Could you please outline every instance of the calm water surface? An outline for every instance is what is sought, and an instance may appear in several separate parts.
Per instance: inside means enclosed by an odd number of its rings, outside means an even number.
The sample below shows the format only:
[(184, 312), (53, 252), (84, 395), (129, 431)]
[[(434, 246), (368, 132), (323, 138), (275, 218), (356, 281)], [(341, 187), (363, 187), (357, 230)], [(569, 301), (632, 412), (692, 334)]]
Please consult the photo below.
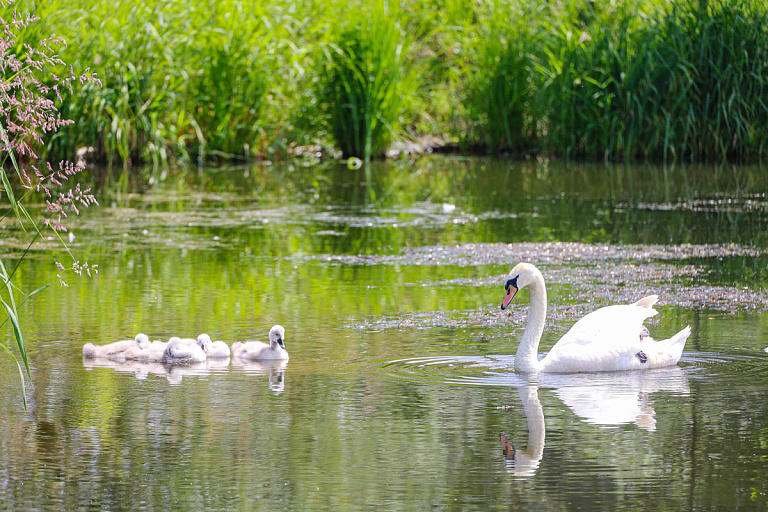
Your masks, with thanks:
[[(28, 414), (23, 409), (15, 366), (6, 357), (0, 379), (0, 508), (6, 510), (404, 510), (443, 509), (766, 510), (768, 503), (768, 313), (768, 181), (762, 169), (616, 167), (435, 157), (356, 170), (308, 164), (182, 172), (146, 176), (140, 183), (106, 187), (100, 207), (75, 220), (71, 246), (78, 258), (99, 264), (100, 273), (92, 279), (66, 276), (69, 288), (53, 286), (20, 308), (32, 369)], [(690, 324), (694, 330), (678, 367), (640, 373), (528, 376), (513, 373), (513, 356), (527, 316), (528, 294), (522, 291), (509, 313), (499, 311), (505, 273), (521, 259), (537, 263), (548, 282), (550, 314), (540, 350), (547, 351), (578, 317), (600, 306), (660, 293), (659, 315), (647, 322), (652, 334), (661, 339)], [(283, 324), (291, 360), (281, 366), (232, 362), (186, 367), (84, 361), (80, 351), (84, 342), (105, 343), (144, 332), (154, 338), (205, 333), (226, 341), (266, 338), (271, 325)], [(67, 260), (56, 241), (40, 240), (16, 272), (17, 284), (27, 292), (57, 280), (53, 259)], [(7, 266), (14, 265), (31, 238), (7, 220), (0, 224), (0, 248)], [(11, 331), (2, 330), (3, 341), (12, 344)], [(500, 432), (515, 450), (502, 448)]]

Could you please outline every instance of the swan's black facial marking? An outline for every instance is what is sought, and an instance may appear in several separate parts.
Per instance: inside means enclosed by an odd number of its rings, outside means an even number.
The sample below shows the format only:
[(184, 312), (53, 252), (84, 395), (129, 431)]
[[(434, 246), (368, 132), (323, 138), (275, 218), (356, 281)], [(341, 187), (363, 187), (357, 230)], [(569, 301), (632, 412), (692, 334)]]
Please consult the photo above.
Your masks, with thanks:
[(506, 309), (512, 299), (516, 294), (519, 288), (517, 282), (519, 275), (508, 280), (505, 284), (505, 289), (506, 293), (501, 306), (502, 310)]
[(650, 337), (650, 333), (646, 327), (644, 326), (643, 326), (640, 333), (639, 338), (641, 342), (645, 337)]
[(642, 364), (647, 362), (647, 356), (643, 351), (639, 351), (636, 355)]

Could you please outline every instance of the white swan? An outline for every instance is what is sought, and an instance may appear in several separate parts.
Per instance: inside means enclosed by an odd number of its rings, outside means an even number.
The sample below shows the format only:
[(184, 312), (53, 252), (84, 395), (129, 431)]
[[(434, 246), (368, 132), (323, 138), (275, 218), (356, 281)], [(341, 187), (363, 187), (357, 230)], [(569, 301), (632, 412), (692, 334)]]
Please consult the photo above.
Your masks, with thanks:
[(169, 342), (163, 342), (159, 340), (153, 340), (152, 342), (132, 347), (126, 350), (123, 355), (123, 359), (126, 361), (134, 361), (146, 363), (158, 363), (164, 361), (165, 351)]
[(207, 343), (209, 347), (207, 354), (207, 358), (211, 359), (227, 358), (231, 356), (231, 351), (229, 347), (225, 342), (217, 340), (218, 341), (212, 341), (209, 335), (204, 332), (197, 337), (198, 344), (202, 345)]
[(500, 308), (505, 309), (520, 288), (530, 288), (531, 301), (528, 322), (515, 357), (515, 369), (524, 372), (545, 372), (560, 373), (610, 371), (657, 368), (677, 364), (691, 330), (689, 325), (668, 340), (654, 341), (643, 324), (644, 320), (658, 313), (651, 307), (659, 300), (656, 295), (648, 296), (631, 305), (617, 305), (600, 308), (577, 321), (571, 328), (550, 350), (544, 359), (539, 361), (537, 355), (546, 315), (547, 297), (543, 276), (535, 266), (527, 263), (519, 263), (510, 273), (505, 285), (506, 293)]
[(202, 362), (206, 361), (209, 344), (204, 340), (200, 345), (196, 339), (182, 339), (178, 337), (173, 337), (169, 339), (168, 344), (164, 351), (162, 361), (169, 364), (185, 364)]
[(256, 341), (249, 341), (244, 343), (238, 342), (233, 343), (231, 349), (233, 355), (242, 359), (251, 360), (282, 359), (286, 360), (290, 358), (285, 348), (284, 341), (285, 329), (279, 325), (274, 325), (269, 332), (270, 345)]
[(148, 336), (143, 333), (138, 333), (134, 339), (117, 341), (106, 345), (99, 346), (89, 342), (82, 347), (83, 356), (87, 358), (103, 358), (120, 359), (124, 358), (124, 354), (127, 350), (141, 347), (145, 347), (150, 344)]

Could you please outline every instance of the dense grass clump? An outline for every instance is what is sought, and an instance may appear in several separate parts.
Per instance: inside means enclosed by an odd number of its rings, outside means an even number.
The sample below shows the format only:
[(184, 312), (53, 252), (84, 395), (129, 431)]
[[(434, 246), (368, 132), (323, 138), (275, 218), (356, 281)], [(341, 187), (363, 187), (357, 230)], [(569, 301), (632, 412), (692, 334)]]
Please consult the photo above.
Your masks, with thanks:
[(763, 5), (745, 0), (715, 0), (710, 2), (702, 1), (679, 4), (654, 27), (655, 59), (659, 64), (654, 70), (653, 81), (661, 86), (661, 91), (666, 96), (663, 110), (667, 127), (665, 131), (665, 158), (669, 153), (691, 160), (710, 160), (732, 158), (749, 159), (762, 155), (766, 149), (766, 122), (768, 118), (768, 34), (766, 30), (768, 19)]
[(110, 163), (121, 162), (125, 165), (143, 160), (167, 160), (170, 147), (184, 147), (184, 134), (179, 133), (177, 119), (184, 116), (184, 105), (181, 99), (186, 77), (175, 63), (180, 59), (189, 26), (181, 12), (181, 5), (169, 4), (167, 9), (160, 9), (156, 6), (118, 2), (111, 16), (103, 16), (104, 11), (100, 9), (80, 9), (65, 15), (64, 21), (82, 26), (87, 33), (97, 34), (96, 38), (79, 46), (71, 44), (69, 50), (76, 47), (80, 64), (90, 66), (102, 78), (104, 88), (85, 87), (66, 101), (60, 110), (82, 129), (70, 131), (52, 141), (51, 152), (72, 154), (76, 148), (85, 146), (92, 147), (96, 156)]
[(262, 102), (267, 90), (266, 79), (268, 73), (262, 68), (264, 45), (255, 44), (264, 34), (262, 23), (254, 15), (235, 10), (228, 16), (211, 19), (208, 11), (183, 2), (155, 3), (119, 2), (114, 16), (102, 17), (103, 11), (96, 7), (68, 13), (67, 19), (85, 26), (100, 37), (77, 49), (81, 61), (88, 62), (106, 84), (102, 89), (86, 87), (64, 104), (62, 110), (84, 129), (54, 139), (50, 150), (56, 153), (73, 153), (77, 147), (92, 146), (96, 156), (110, 162), (152, 161), (162, 165), (172, 160), (193, 160), (199, 157), (252, 157), (251, 150), (257, 140)]
[(247, 38), (233, 28), (223, 31), (206, 30), (206, 37), (215, 40), (203, 46), (207, 51), (201, 56), (196, 76), (188, 81), (184, 90), (184, 98), (194, 130), (199, 130), (198, 147), (201, 151), (207, 150), (208, 154), (231, 158), (237, 155), (247, 158), (251, 156), (250, 148), (259, 137), (262, 102), (267, 92), (267, 82), (259, 47), (250, 44)]
[(524, 30), (520, 30), (510, 37), (503, 35), (497, 36), (492, 32), (488, 39), (488, 43), (479, 55), (482, 72), (478, 74), (474, 86), (468, 93), (473, 105), (479, 111), (479, 129), (475, 135), (478, 139), (477, 143), (484, 145), (491, 151), (511, 150), (517, 153), (529, 150), (536, 145), (536, 126), (537, 116), (530, 55), (532, 51), (532, 35)]
[(373, 156), (381, 155), (397, 134), (399, 116), (407, 97), (414, 89), (405, 67), (408, 49), (407, 38), (396, 21), (386, 14), (378, 12), (367, 21), (343, 32), (337, 41), (328, 45), (328, 63), (319, 100), (327, 106), (331, 132), (336, 145), (344, 155), (362, 157), (368, 160)]
[(636, 150), (638, 134), (644, 129), (646, 121), (644, 103), (648, 98), (644, 80), (648, 52), (637, 37), (636, 12), (629, 9), (592, 14), (591, 21), (570, 26), (566, 23), (548, 32), (543, 40), (541, 56), (536, 57), (539, 83), (539, 107), (544, 116), (545, 134), (541, 143), (548, 152), (569, 156), (590, 156), (602, 159), (633, 154)]
[(71, 157), (77, 148), (92, 146), (95, 159), (126, 166), (142, 160), (161, 165), (217, 159), (281, 158), (309, 147), (367, 158), (382, 155), (392, 141), (434, 134), (457, 147), (495, 153), (539, 153), (570, 158), (686, 160), (751, 160), (763, 158), (768, 150), (766, 123), (767, 5), (765, 0), (655, 0), (606, 2), (429, 0), (405, 5), (383, 1), (351, 4), (341, 0), (279, 0), (255, 4), (241, 0), (201, 3), (184, 0), (57, 1), (40, 4), (19, 0), (19, 9), (32, 9), (42, 18), (40, 28), (63, 35), (71, 45), (61, 52), (81, 68), (91, 68), (102, 80), (104, 88), (86, 86), (64, 102), (61, 114), (76, 121), (77, 129), (58, 134), (42, 150), (55, 157)]
[[(501, 66), (508, 74), (529, 79), (537, 96), (525, 109), (511, 112), (508, 98), (494, 93), (483, 96), (491, 105), (485, 110), (498, 113), (495, 120), (489, 118), (485, 128), (488, 135), (498, 132), (497, 124), (504, 120), (504, 126), (516, 126), (505, 119), (517, 116), (517, 127), (529, 119), (541, 119), (540, 149), (550, 154), (611, 159), (683, 159), (690, 161), (757, 158), (765, 152), (767, 142), (765, 126), (768, 97), (766, 86), (768, 43), (766, 11), (753, 2), (718, 0), (708, 2), (687, 1), (642, 16), (633, 5), (600, 12), (593, 9), (560, 22), (549, 22), (540, 40), (528, 49), (524, 58), (513, 59)], [(496, 136), (490, 147), (519, 152), (520, 143)]]

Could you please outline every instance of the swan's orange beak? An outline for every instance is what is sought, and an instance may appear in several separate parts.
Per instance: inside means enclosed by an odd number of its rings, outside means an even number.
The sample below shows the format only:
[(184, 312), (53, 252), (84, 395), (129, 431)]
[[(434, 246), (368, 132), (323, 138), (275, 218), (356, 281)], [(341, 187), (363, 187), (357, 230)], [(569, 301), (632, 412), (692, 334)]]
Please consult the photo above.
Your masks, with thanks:
[(506, 309), (511, 301), (517, 293), (518, 289), (515, 285), (510, 285), (506, 287), (506, 294), (501, 305), (502, 310)]

